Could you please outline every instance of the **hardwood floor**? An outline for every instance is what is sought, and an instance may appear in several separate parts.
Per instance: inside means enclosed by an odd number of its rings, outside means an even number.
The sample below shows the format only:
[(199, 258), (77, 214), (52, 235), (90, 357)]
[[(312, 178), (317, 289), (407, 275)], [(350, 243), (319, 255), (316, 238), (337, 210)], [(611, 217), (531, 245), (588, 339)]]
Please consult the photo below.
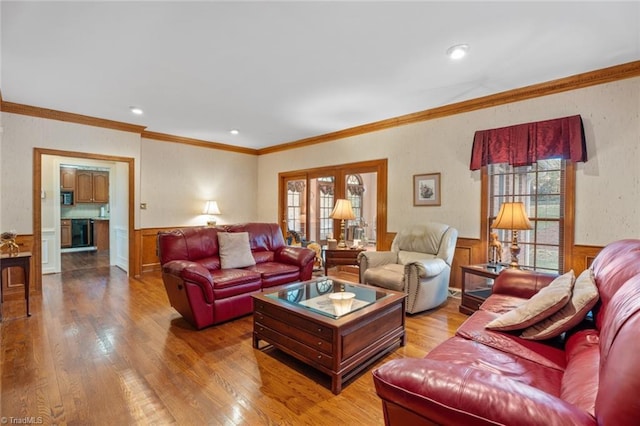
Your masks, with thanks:
[(395, 358), (424, 356), (431, 348), (451, 335), (466, 317), (458, 312), (459, 299), (450, 299), (443, 308), (407, 317), (407, 345), (390, 354), (347, 384), (340, 395), (333, 395), (329, 389), (330, 379), (274, 349), (256, 350), (252, 348), (252, 318), (249, 316), (196, 332), (170, 307), (159, 272), (147, 273), (139, 280), (127, 278), (125, 273), (116, 267), (103, 267), (96, 269), (82, 269), (43, 277), (43, 294), (31, 297), (31, 317), (25, 317), (23, 300), (5, 301), (1, 335), (1, 395), (0, 416), (16, 419), (34, 417), (44, 424), (105, 425), (125, 424), (238, 425), (383, 425), (381, 402), (374, 391), (371, 368)]
[(109, 267), (110, 263), (109, 250), (104, 250), (98, 251), (92, 250), (94, 251), (70, 252), (61, 254), (61, 268), (62, 272), (67, 272), (82, 269), (92, 269), (104, 267)]

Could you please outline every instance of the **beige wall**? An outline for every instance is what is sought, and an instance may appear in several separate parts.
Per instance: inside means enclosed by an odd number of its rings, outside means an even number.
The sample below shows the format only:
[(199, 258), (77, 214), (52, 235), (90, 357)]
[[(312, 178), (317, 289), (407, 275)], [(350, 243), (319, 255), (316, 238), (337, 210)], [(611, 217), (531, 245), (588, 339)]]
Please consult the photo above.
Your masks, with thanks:
[(215, 216), (219, 224), (244, 222), (254, 220), (257, 216), (256, 191), (257, 173), (257, 156), (203, 148), (183, 144), (164, 142), (142, 139), (142, 153), (141, 202), (147, 203), (147, 209), (141, 211), (142, 228), (174, 226), (204, 225), (208, 218), (201, 214), (206, 200), (216, 200), (222, 214)]
[[(615, 239), (640, 236), (640, 77), (607, 84), (394, 128), (303, 148), (259, 156), (207, 149), (187, 145), (141, 139), (138, 134), (2, 112), (0, 172), (0, 230), (15, 229), (21, 234), (32, 234), (32, 172), (34, 147), (75, 151), (134, 158), (136, 170), (136, 208), (141, 201), (147, 203), (148, 210), (136, 210), (136, 229), (200, 224), (206, 219), (198, 214), (205, 199), (217, 199), (222, 213), (218, 218), (220, 224), (252, 220), (277, 221), (278, 172), (383, 158), (389, 159), (388, 231), (395, 232), (405, 223), (433, 220), (449, 223), (458, 228), (461, 237), (478, 238), (480, 231), (480, 173), (468, 171), (472, 138), (475, 130), (579, 114), (584, 118), (590, 160), (579, 165), (577, 173), (576, 244), (603, 245)], [(438, 207), (414, 207), (412, 200), (412, 175), (433, 172), (442, 173), (442, 205)]]
[[(2, 156), (0, 160), (2, 179), (0, 229), (16, 229), (19, 234), (32, 234), (32, 225), (33, 209), (32, 202), (33, 148), (41, 148), (133, 158), (135, 162), (135, 172), (136, 187), (139, 187), (140, 141), (139, 134), (34, 117), (2, 112), (3, 135), (2, 140)], [(136, 214), (135, 223), (139, 225), (139, 215)]]
[[(380, 158), (389, 158), (388, 230), (395, 233), (403, 224), (430, 220), (448, 223), (458, 228), (461, 237), (480, 238), (480, 171), (471, 172), (468, 167), (474, 131), (479, 130), (579, 114), (583, 117), (590, 161), (578, 165), (576, 189), (576, 244), (604, 245), (612, 240), (631, 237), (640, 238), (640, 77), (611, 83), (404, 126), (293, 150), (259, 156), (258, 204), (266, 207), (260, 210), (259, 220), (272, 221), (277, 219), (277, 204), (270, 201), (277, 199), (277, 176), (279, 172)], [(412, 197), (412, 175), (433, 172), (441, 172), (442, 205), (438, 207), (414, 207)]]
[[(0, 195), (0, 230), (16, 229), (19, 234), (32, 234), (32, 194), (33, 148), (41, 148), (135, 158), (135, 229), (202, 224), (207, 220), (200, 213), (206, 199), (217, 199), (222, 213), (218, 218), (220, 223), (228, 223), (255, 220), (257, 216), (256, 192), (257, 172), (257, 156), (195, 147), (187, 145), (141, 139), (140, 134), (8, 113), (1, 113), (3, 131), (1, 135), (0, 182), (2, 191)], [(43, 166), (47, 178), (44, 184), (45, 190), (52, 190), (50, 183), (53, 170), (46, 161)], [(43, 214), (43, 227), (48, 228), (54, 226), (57, 220), (44, 209)], [(126, 191), (126, 180), (118, 182), (112, 191)], [(147, 203), (147, 210), (138, 209), (140, 201)]]

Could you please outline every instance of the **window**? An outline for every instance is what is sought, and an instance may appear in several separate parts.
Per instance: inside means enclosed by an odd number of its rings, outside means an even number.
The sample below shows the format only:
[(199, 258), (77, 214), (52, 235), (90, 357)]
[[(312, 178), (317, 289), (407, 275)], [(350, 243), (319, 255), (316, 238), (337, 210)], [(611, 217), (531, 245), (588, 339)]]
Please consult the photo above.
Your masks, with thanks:
[[(532, 225), (533, 229), (529, 231), (519, 231), (518, 243), (521, 248), (519, 262), (522, 267), (545, 271), (562, 273), (565, 269), (565, 254), (570, 253), (567, 248), (572, 246), (573, 212), (573, 176), (575, 172), (573, 163), (559, 159), (539, 160), (530, 166), (513, 167), (505, 163), (491, 164), (486, 167), (488, 203), (487, 221), (489, 229), (503, 202), (519, 201), (523, 202)], [(494, 230), (488, 229), (488, 232), (496, 232), (503, 245), (502, 262), (510, 258), (511, 230)]]

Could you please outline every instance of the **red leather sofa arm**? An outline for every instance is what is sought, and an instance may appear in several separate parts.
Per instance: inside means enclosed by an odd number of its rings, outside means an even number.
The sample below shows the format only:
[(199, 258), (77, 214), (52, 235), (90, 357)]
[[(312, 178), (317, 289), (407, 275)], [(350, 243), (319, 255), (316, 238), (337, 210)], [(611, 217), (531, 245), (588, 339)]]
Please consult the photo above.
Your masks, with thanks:
[(496, 294), (503, 294), (528, 299), (538, 292), (542, 288), (550, 284), (558, 275), (532, 271), (525, 271), (517, 269), (505, 269), (499, 274), (494, 283), (492, 292)]
[(373, 373), (376, 390), (383, 401), (386, 424), (440, 425), (493, 425), (497, 424), (514, 425), (520, 424), (533, 425), (596, 425), (595, 419), (588, 413), (556, 397), (536, 388), (509, 378), (488, 371), (426, 359), (401, 359), (393, 360), (376, 369)]
[(274, 254), (274, 260), (281, 263), (290, 264), (302, 267), (306, 266), (309, 262), (313, 262), (315, 258), (315, 252), (310, 249), (301, 247), (285, 246), (276, 250)]
[(202, 289), (204, 300), (210, 304), (214, 302), (213, 284), (213, 280), (209, 271), (203, 266), (195, 262), (184, 260), (174, 260), (163, 265), (163, 273), (172, 275), (180, 278), (185, 281), (196, 284)]

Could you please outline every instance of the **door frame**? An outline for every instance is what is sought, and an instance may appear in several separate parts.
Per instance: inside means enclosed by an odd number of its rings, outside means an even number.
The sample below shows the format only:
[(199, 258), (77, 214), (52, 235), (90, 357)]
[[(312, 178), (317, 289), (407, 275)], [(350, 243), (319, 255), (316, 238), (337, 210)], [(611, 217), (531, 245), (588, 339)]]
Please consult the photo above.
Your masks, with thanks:
[(132, 276), (132, 272), (135, 265), (135, 236), (134, 207), (135, 195), (134, 191), (135, 185), (135, 159), (130, 157), (126, 157), (89, 153), (40, 148), (35, 147), (33, 153), (33, 191), (32, 195), (33, 213), (33, 241), (32, 256), (34, 268), (32, 276), (35, 290), (40, 293), (42, 289), (42, 210), (41, 202), (42, 176), (42, 156), (47, 155), (116, 162), (126, 163), (128, 167), (128, 253), (129, 260), (127, 276)]
[(387, 180), (388, 159), (380, 159), (361, 162), (341, 164), (287, 172), (281, 172), (278, 176), (278, 213), (279, 223), (285, 236), (287, 232), (286, 226), (286, 213), (285, 209), (287, 189), (286, 182), (292, 179), (305, 179), (308, 186), (310, 177), (326, 174), (336, 175), (336, 191), (345, 186), (342, 178), (345, 174), (368, 173), (374, 172), (377, 173), (377, 179), (376, 234), (377, 232), (376, 244), (377, 250), (381, 250), (385, 248), (387, 244)]

